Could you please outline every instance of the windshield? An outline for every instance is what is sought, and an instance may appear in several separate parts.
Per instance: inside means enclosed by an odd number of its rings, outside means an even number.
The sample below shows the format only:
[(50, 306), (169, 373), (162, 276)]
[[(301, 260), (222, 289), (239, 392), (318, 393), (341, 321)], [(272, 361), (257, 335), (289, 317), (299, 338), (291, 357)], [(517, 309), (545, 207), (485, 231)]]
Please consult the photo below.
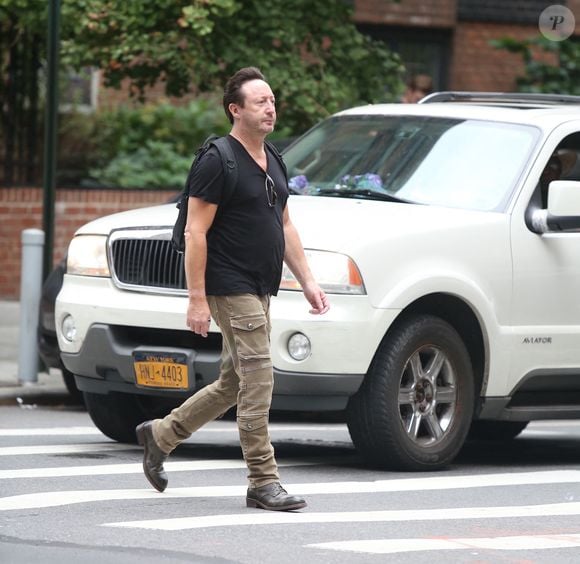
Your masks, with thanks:
[(510, 197), (538, 134), (534, 127), (504, 123), (418, 116), (392, 116), (361, 115), (357, 116), (338, 116), (324, 121), (288, 148), (284, 155), (289, 174), (289, 187), (293, 193), (383, 199), (487, 211), (503, 209)]

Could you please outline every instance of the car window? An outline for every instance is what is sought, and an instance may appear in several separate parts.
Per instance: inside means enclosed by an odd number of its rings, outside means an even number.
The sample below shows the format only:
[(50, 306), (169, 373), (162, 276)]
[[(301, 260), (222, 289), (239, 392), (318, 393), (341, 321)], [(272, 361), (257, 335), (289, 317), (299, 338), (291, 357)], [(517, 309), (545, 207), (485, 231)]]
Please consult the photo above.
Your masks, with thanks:
[(555, 180), (569, 180), (580, 181), (580, 133), (573, 133), (566, 137), (551, 154), (540, 176), (537, 189), (531, 202), (537, 204), (539, 196), (540, 207), (546, 209), (550, 183)]
[(294, 192), (312, 195), (334, 195), (348, 197), (379, 197), (383, 194), (408, 202), (480, 210), (498, 210), (503, 208), (509, 199), (539, 133), (532, 127), (505, 123), (418, 116), (364, 116), (337, 116), (324, 121), (288, 149), (284, 156), (289, 171), (290, 187)]

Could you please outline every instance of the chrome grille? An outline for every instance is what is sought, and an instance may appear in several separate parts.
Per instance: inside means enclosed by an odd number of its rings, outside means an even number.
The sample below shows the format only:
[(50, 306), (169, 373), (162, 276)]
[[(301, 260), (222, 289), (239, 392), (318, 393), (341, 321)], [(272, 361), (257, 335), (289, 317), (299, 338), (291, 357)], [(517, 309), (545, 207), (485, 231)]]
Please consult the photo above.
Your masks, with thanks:
[(110, 241), (110, 258), (114, 283), (121, 287), (138, 291), (161, 293), (184, 293), (186, 289), (184, 266), (184, 255), (175, 251), (172, 247), (169, 238), (170, 234), (166, 231), (131, 230), (123, 232), (117, 232), (112, 235)]

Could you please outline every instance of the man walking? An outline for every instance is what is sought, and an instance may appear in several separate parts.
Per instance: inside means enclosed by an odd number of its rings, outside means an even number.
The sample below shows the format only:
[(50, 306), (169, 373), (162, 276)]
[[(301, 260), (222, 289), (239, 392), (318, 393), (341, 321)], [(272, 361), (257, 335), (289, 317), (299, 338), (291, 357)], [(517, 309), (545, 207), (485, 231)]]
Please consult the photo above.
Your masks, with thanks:
[(276, 119), (275, 98), (262, 73), (253, 66), (240, 70), (231, 77), (224, 90), (223, 105), (232, 126), (228, 139), (237, 161), (238, 179), (233, 194), (224, 199), (224, 174), (219, 153), (213, 146), (202, 156), (190, 179), (189, 188), (188, 218), (185, 234), (185, 269), (189, 299), (186, 324), (195, 333), (206, 337), (212, 317), (221, 330), (223, 344), (219, 379), (199, 391), (163, 419), (145, 422), (137, 427), (137, 438), (144, 447), (144, 472), (151, 484), (161, 492), (167, 487), (167, 476), (162, 466), (168, 454), (204, 424), (215, 419), (237, 404), (237, 418), (241, 447), (248, 470), (247, 506), (271, 510), (294, 510), (307, 506), (303, 499), (288, 494), (281, 485), (273, 449), (268, 430), (268, 419), (273, 387), (273, 371), (270, 350), (270, 296), (277, 294), (284, 260), (301, 285), (312, 314), (322, 314), (329, 310), (328, 299), (310, 272), (299, 236), (290, 218), (287, 206), (288, 190), (285, 171), (264, 140), (274, 129)]

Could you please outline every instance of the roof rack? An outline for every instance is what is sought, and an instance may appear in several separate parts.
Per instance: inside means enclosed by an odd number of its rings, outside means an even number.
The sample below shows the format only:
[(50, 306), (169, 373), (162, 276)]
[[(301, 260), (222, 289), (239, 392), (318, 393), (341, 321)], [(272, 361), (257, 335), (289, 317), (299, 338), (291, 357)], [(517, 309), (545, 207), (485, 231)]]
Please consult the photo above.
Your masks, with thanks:
[(471, 92), (446, 91), (442, 92), (436, 92), (428, 95), (419, 101), (419, 103), (437, 103), (450, 102), (508, 106), (517, 107), (537, 107), (561, 105), (580, 105), (580, 96), (553, 94), (529, 93), (524, 93), (510, 92), (506, 93), (498, 92)]

